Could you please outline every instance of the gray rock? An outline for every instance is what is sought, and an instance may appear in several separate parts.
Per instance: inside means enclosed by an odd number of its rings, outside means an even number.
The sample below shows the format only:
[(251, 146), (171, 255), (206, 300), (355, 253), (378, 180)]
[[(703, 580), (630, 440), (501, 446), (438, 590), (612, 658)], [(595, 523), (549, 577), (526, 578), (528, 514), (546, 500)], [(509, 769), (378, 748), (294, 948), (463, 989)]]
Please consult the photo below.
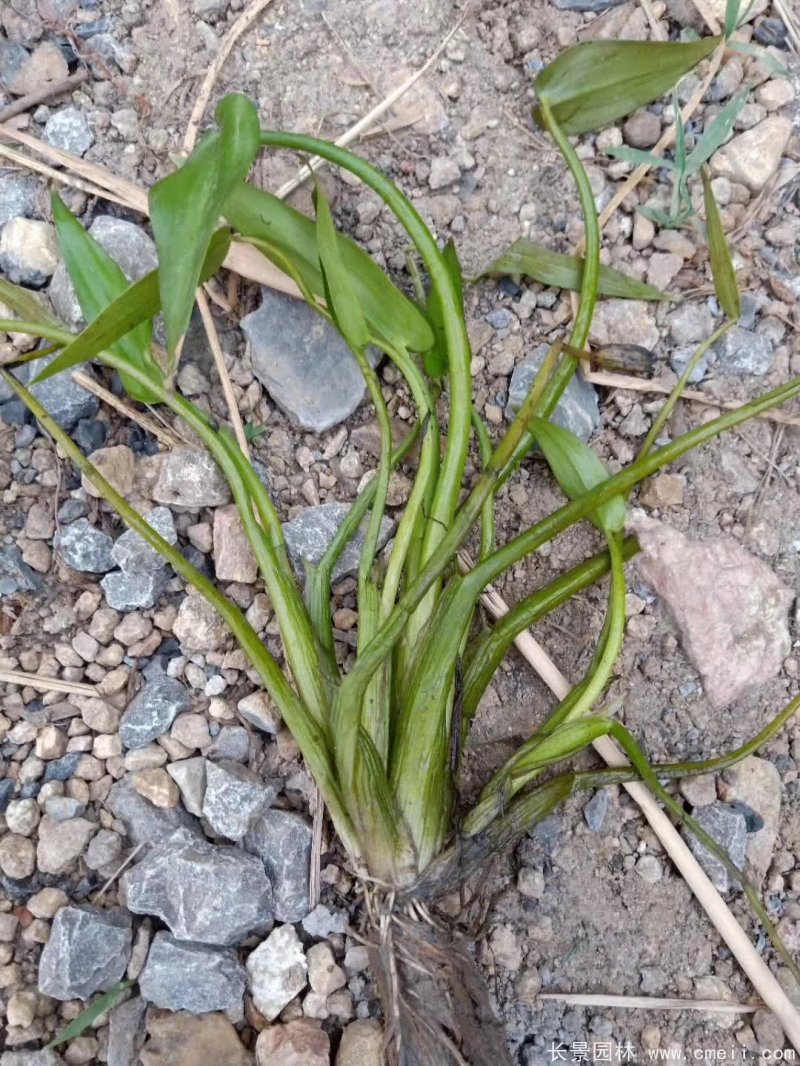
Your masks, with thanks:
[(3, 38), (0, 41), (0, 85), (5, 86), (12, 82), (17, 73), (29, 59), (29, 51), (20, 44)]
[(63, 1066), (64, 1060), (54, 1049), (44, 1049), (39, 1051), (32, 1050), (10, 1051), (3, 1053), (0, 1057), (0, 1066)]
[(36, 181), (30, 178), (23, 177), (3, 176), (0, 180), (0, 227), (15, 217), (33, 217), (37, 214), (38, 186)]
[(132, 935), (130, 915), (120, 910), (110, 911), (88, 905), (68, 905), (59, 910), (53, 921), (49, 938), (40, 957), (38, 986), (42, 993), (60, 1000), (86, 999), (98, 991), (106, 991), (123, 977), (130, 956)]
[[(600, 418), (597, 394), (593, 386), (584, 380), (579, 369), (574, 375), (559, 401), (551, 420), (572, 432), (586, 442), (599, 424)], [(533, 353), (514, 368), (509, 387), (509, 394), (506, 416), (511, 420), (526, 398), (536, 375), (549, 350), (549, 345), (541, 345)]]
[(146, 1007), (144, 1000), (140, 997), (136, 996), (116, 1006), (109, 1015), (107, 1058), (107, 1066), (132, 1066), (136, 1059), (138, 1048), (144, 1040), (144, 1030), (142, 1024)]
[(231, 497), (229, 486), (209, 453), (185, 447), (171, 449), (163, 458), (158, 478), (152, 494), (154, 500), (159, 503), (196, 510), (202, 507), (215, 507), (228, 503)]
[(241, 1017), (247, 973), (239, 963), (235, 951), (177, 940), (169, 933), (162, 931), (156, 934), (139, 980), (140, 992), (145, 999), (159, 1007), (172, 1011), (186, 1010), (195, 1015), (215, 1011), (229, 1011)]
[[(133, 223), (107, 215), (101, 215), (96, 218), (89, 228), (89, 232), (120, 267), (130, 282), (137, 281), (149, 272), (157, 268), (158, 262), (155, 244), (145, 232)], [(60, 319), (71, 325), (77, 326), (84, 320), (79, 303), (63, 261), (56, 268), (48, 291), (54, 308)], [(0, 184), (0, 219), (2, 219), (2, 188)]]
[(766, 335), (751, 332), (736, 325), (730, 330), (713, 346), (712, 351), (717, 360), (717, 371), (724, 376), (737, 375), (752, 375), (761, 376), (769, 372), (775, 359), (771, 342)]
[(84, 860), (88, 868), (92, 870), (100, 870), (113, 864), (118, 864), (122, 849), (122, 841), (119, 834), (107, 829), (100, 829), (90, 842), (85, 855)]
[(333, 911), (323, 904), (319, 904), (302, 919), (301, 923), (304, 930), (308, 935), (316, 939), (327, 939), (332, 935), (337, 933), (342, 934), (346, 932), (349, 922), (348, 914), (344, 911)]
[(113, 569), (115, 564), (111, 554), (113, 539), (105, 533), (93, 527), (86, 518), (81, 518), (67, 526), (61, 527), (55, 539), (55, 546), (68, 566), (77, 571), (87, 573), (105, 573)]
[(76, 107), (68, 106), (52, 114), (47, 121), (43, 134), (43, 138), (48, 144), (77, 156), (83, 156), (94, 143), (95, 139), (85, 114)]
[(583, 812), (584, 817), (589, 828), (596, 833), (600, 832), (606, 816), (609, 800), (609, 791), (605, 788), (601, 788), (596, 791), (594, 795), (584, 807)]
[(37, 592), (41, 587), (41, 578), (23, 562), (21, 554), (15, 545), (4, 545), (0, 550), (0, 597), (12, 595), (18, 591), (31, 592)]
[(206, 789), (203, 802), (203, 816), (216, 834), (237, 841), (242, 839), (259, 816), (263, 814), (275, 799), (277, 792), (276, 788), (266, 782), (256, 773), (237, 762), (228, 760), (217, 762), (208, 762), (206, 768)]
[(252, 346), (253, 373), (265, 386), (276, 403), (303, 429), (320, 433), (341, 422), (354, 412), (364, 397), (365, 383), (356, 361), (344, 340), (335, 328), (303, 302), (271, 289), (262, 288), (262, 306), (242, 319), (241, 326)]
[(670, 336), (676, 345), (697, 345), (711, 335), (714, 328), (714, 319), (707, 305), (688, 302), (681, 304), (668, 315), (667, 321), (670, 332)]
[(181, 829), (157, 843), (137, 866), (123, 874), (122, 885), (128, 909), (135, 913), (155, 915), (164, 921), (177, 939), (227, 946), (236, 944), (251, 933), (270, 926), (272, 913), (272, 891), (262, 863), (255, 857), (232, 847), (217, 847)]
[[(742, 812), (719, 803), (715, 803), (708, 806), (693, 809), (692, 814), (701, 826), (727, 853), (729, 857), (739, 869), (744, 869), (747, 841), (747, 829), (746, 818)], [(722, 863), (714, 856), (687, 830), (685, 834), (691, 849), (716, 888), (721, 892), (727, 892), (735, 883)]]
[[(39, 402), (44, 406), (59, 425), (66, 430), (71, 430), (81, 419), (94, 417), (99, 408), (99, 399), (72, 380), (71, 370), (66, 370), (42, 381), (31, 384), (30, 390)], [(55, 357), (46, 357), (29, 364), (31, 381)]]
[(157, 602), (166, 587), (169, 575), (165, 567), (156, 573), (146, 573), (126, 574), (121, 571), (114, 571), (106, 575), (100, 583), (104, 591), (108, 606), (124, 612), (153, 607)]
[[(696, 345), (692, 344), (673, 349), (669, 356), (670, 367), (677, 375), (682, 375), (687, 365), (694, 355), (696, 350)], [(700, 381), (708, 374), (709, 360), (709, 354), (707, 350), (695, 367), (690, 376), (689, 381), (695, 383)]]
[(180, 807), (159, 809), (134, 790), (130, 777), (126, 776), (112, 786), (104, 803), (109, 811), (125, 825), (130, 839), (135, 845), (159, 841), (181, 828), (199, 837), (201, 830), (198, 821)]
[(216, 761), (225, 760), (232, 760), (239, 763), (247, 762), (250, 750), (250, 737), (248, 731), (242, 726), (223, 726), (207, 751), (208, 758)]
[(599, 13), (613, 7), (621, 6), (626, 0), (550, 0), (557, 9), (573, 11)]
[(308, 914), (310, 906), (309, 887), (309, 878), (312, 831), (310, 826), (299, 814), (275, 809), (267, 811), (260, 817), (243, 841), (247, 850), (259, 856), (265, 867), (273, 888), (273, 907), (276, 920), (287, 922), (301, 922)]
[[(126, 575), (153, 574), (161, 574), (165, 564), (163, 557), (134, 530), (127, 530), (116, 541), (111, 552), (114, 561)], [(177, 534), (172, 513), (167, 507), (159, 506), (145, 515), (147, 523), (171, 545), (175, 545), (177, 541)]]
[[(338, 503), (327, 503), (307, 508), (291, 521), (284, 524), (283, 529), (288, 551), (298, 571), (302, 572), (304, 560), (313, 564), (319, 563), (349, 510), (349, 505)], [(368, 519), (365, 520), (360, 530), (344, 549), (334, 569), (332, 577), (333, 582), (357, 572), (364, 543), (364, 533)], [(381, 526), (379, 545), (384, 546), (394, 530), (394, 522), (384, 517)]]
[(179, 680), (164, 675), (147, 682), (127, 707), (121, 719), (119, 731), (123, 745), (128, 749), (144, 747), (169, 730), (176, 716), (180, 713), (188, 709), (190, 703), (189, 692)]

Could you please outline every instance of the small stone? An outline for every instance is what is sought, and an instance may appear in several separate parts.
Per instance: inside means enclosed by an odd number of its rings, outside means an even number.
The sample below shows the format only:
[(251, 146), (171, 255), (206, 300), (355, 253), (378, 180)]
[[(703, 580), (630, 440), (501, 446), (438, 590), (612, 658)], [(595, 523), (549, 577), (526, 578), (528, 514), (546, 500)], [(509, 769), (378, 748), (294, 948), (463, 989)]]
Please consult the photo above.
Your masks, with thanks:
[(147, 1028), (148, 1038), (136, 1061), (142, 1066), (252, 1066), (252, 1055), (244, 1048), (233, 1025), (221, 1013), (213, 1013), (197, 1016), (183, 1012), (164, 1012), (151, 1008), (147, 1013)]
[(307, 966), (301, 943), (292, 925), (282, 925), (275, 928), (266, 939), (247, 957), (246, 964), (249, 989), (258, 1010), (270, 1022), (274, 1021), (286, 1005), (306, 986)]
[(157, 808), (138, 793), (134, 788), (130, 776), (126, 775), (112, 786), (104, 803), (110, 812), (124, 824), (130, 839), (134, 845), (157, 842), (170, 835), (179, 827), (199, 836), (200, 830), (197, 820), (179, 807), (168, 809)]
[(584, 807), (583, 812), (584, 817), (589, 828), (595, 833), (599, 833), (605, 819), (608, 807), (609, 797), (608, 789), (599, 789)]
[(44, 1049), (40, 1051), (22, 1051), (16, 1052), (8, 1051), (0, 1055), (0, 1066), (64, 1066), (64, 1061), (58, 1053), (51, 1049)]
[(648, 262), (647, 277), (648, 283), (663, 291), (667, 289), (674, 278), (683, 267), (683, 259), (678, 253), (658, 251), (652, 254)]
[(211, 760), (218, 761), (230, 760), (241, 763), (247, 763), (250, 755), (250, 734), (245, 728), (238, 726), (223, 726), (208, 748), (206, 753)]
[(173, 1011), (185, 1010), (193, 1014), (200, 1014), (216, 1011), (227, 1011), (241, 1015), (247, 974), (233, 951), (178, 940), (169, 933), (161, 931), (154, 938), (143, 970), (139, 978), (140, 992), (145, 999), (159, 1007)]
[(121, 877), (127, 908), (137, 914), (150, 914), (161, 918), (178, 939), (225, 946), (234, 944), (268, 924), (272, 913), (270, 884), (258, 859), (233, 847), (218, 847), (196, 837), (183, 828), (153, 846), (141, 861)]
[[(111, 553), (114, 561), (126, 575), (145, 574), (161, 574), (165, 565), (165, 560), (158, 551), (133, 530), (128, 530), (119, 537), (114, 545)], [(177, 544), (177, 534), (172, 513), (167, 507), (161, 506), (155, 508), (144, 516), (147, 522), (169, 545)]]
[(735, 326), (724, 335), (712, 348), (712, 353), (717, 357), (717, 366), (719, 373), (726, 376), (747, 374), (761, 376), (769, 372), (774, 362), (774, 353), (772, 344), (766, 334), (754, 333), (739, 326)]
[(342, 934), (346, 932), (349, 922), (348, 914), (344, 911), (333, 911), (323, 904), (319, 904), (301, 920), (302, 927), (307, 934), (316, 939), (322, 939), (327, 938), (337, 933)]
[[(100, 472), (122, 496), (126, 497), (131, 494), (134, 483), (134, 458), (132, 450), (123, 444), (99, 449), (89, 456), (90, 461), (97, 467)], [(88, 495), (98, 499), (102, 498), (102, 494), (94, 485), (87, 475), (83, 473), (81, 483), (84, 490)]]
[(659, 332), (655, 322), (653, 309), (644, 301), (610, 298), (599, 301), (592, 323), (591, 339), (599, 345), (635, 343), (649, 349), (655, 348), (659, 340)]
[(180, 643), (184, 652), (206, 652), (215, 651), (225, 644), (229, 636), (228, 626), (217, 613), (211, 604), (198, 594), (189, 594), (181, 603), (173, 625), (173, 633)]
[(330, 1066), (330, 1042), (328, 1034), (320, 1028), (317, 1022), (304, 1018), (281, 1024), (269, 1026), (259, 1034), (256, 1044), (256, 1066)]
[(54, 227), (45, 222), (23, 218), (15, 218), (7, 222), (0, 233), (0, 267), (10, 282), (35, 287), (42, 287), (52, 275), (58, 262), (58, 246)]
[(7, 86), (9, 93), (16, 96), (24, 96), (37, 92), (64, 81), (68, 75), (68, 67), (62, 51), (56, 43), (47, 41), (38, 45), (22, 64)]
[(229, 503), (230, 489), (221, 472), (208, 453), (184, 447), (177, 447), (166, 453), (163, 458), (158, 478), (153, 490), (153, 498), (156, 502), (193, 511), (203, 507), (214, 507)]
[(166, 587), (167, 582), (166, 569), (162, 568), (159, 572), (126, 574), (121, 571), (114, 571), (108, 574), (100, 581), (108, 606), (120, 611), (129, 611), (151, 608), (155, 605)]
[(85, 114), (74, 106), (68, 106), (52, 114), (46, 123), (43, 135), (43, 139), (52, 146), (78, 156), (83, 156), (94, 143), (95, 138)]
[(648, 479), (640, 489), (639, 500), (644, 506), (655, 508), (674, 506), (681, 506), (684, 500), (685, 480), (683, 475), (663, 474)]
[(132, 775), (132, 783), (137, 792), (155, 806), (161, 808), (173, 808), (178, 804), (180, 796), (178, 788), (176, 784), (162, 767), (138, 771)]
[(769, 867), (778, 831), (783, 788), (779, 771), (771, 761), (755, 756), (750, 756), (724, 772), (720, 794), (728, 804), (735, 806), (740, 805), (759, 816), (762, 824), (757, 830), (748, 832), (746, 852), (749, 873), (756, 886), (761, 884)]
[(17, 217), (33, 217), (37, 214), (38, 186), (35, 180), (27, 177), (18, 177), (12, 174), (0, 177), (0, 226)]
[(775, 111), (792, 103), (795, 95), (793, 87), (789, 79), (781, 78), (768, 80), (756, 90), (755, 96), (756, 102), (762, 106), (768, 111)]
[[(677, 374), (682, 376), (688, 364), (693, 359), (696, 349), (695, 344), (672, 349), (669, 356), (670, 367)], [(689, 377), (689, 382), (694, 383), (702, 381), (707, 376), (709, 365), (709, 356), (707, 351), (698, 361)]]
[[(294, 519), (283, 526), (287, 549), (296, 568), (302, 572), (304, 560), (314, 565), (319, 563), (349, 510), (349, 505), (338, 503), (327, 503), (305, 509)], [(341, 554), (332, 574), (332, 580), (336, 582), (357, 572), (364, 543), (365, 520), (355, 537), (349, 542)], [(394, 530), (394, 523), (385, 517), (380, 527), (379, 548), (384, 546)]]
[[(715, 803), (709, 806), (693, 809), (692, 815), (700, 825), (727, 853), (732, 862), (740, 869), (744, 869), (747, 839), (747, 828), (745, 816), (739, 811), (719, 803)], [(699, 841), (687, 830), (685, 833), (690, 847), (702, 867), (719, 892), (728, 892), (735, 885), (724, 865)]]
[(709, 805), (715, 802), (717, 797), (715, 778), (713, 774), (702, 774), (695, 776), (684, 778), (679, 781), (679, 791), (693, 807), (700, 807)]
[(299, 815), (292, 812), (270, 809), (262, 813), (244, 839), (244, 847), (260, 857), (273, 886), (273, 907), (275, 916), (279, 921), (294, 922), (301, 921), (307, 916), (310, 907), (309, 880), (312, 831), (308, 823)]
[(6, 1018), (8, 1026), (27, 1029), (34, 1023), (38, 1001), (38, 997), (35, 991), (29, 990), (22, 990), (13, 994), (7, 1004)]
[(144, 1038), (141, 1024), (147, 1007), (140, 996), (134, 997), (114, 1007), (109, 1015), (107, 1057), (107, 1066), (132, 1066), (136, 1059), (138, 1049)]
[[(233, 761), (208, 762), (206, 769), (206, 788), (203, 803), (203, 815), (215, 833), (236, 841), (241, 840), (259, 817), (266, 811), (277, 795), (276, 789), (267, 783), (256, 773)], [(266, 869), (272, 881), (271, 871)]]
[(200, 817), (203, 812), (203, 802), (206, 786), (206, 759), (199, 757), (172, 762), (166, 767), (167, 771), (179, 788), (183, 804), (190, 813)]
[(710, 166), (713, 174), (726, 177), (733, 182), (745, 185), (754, 193), (759, 193), (777, 170), (791, 134), (791, 120), (786, 117), (772, 115), (751, 129), (739, 134), (730, 140), (711, 157)]
[(75, 860), (82, 855), (89, 841), (98, 829), (98, 825), (84, 818), (74, 818), (58, 821), (46, 814), (40, 821), (37, 851), (37, 863), (39, 870), (45, 873), (59, 874), (67, 870)]
[(762, 1009), (755, 1012), (753, 1016), (753, 1027), (757, 1041), (761, 1049), (774, 1053), (778, 1049), (785, 1048), (785, 1036), (782, 1026), (774, 1014), (770, 1010)]
[(37, 757), (45, 761), (50, 761), (60, 758), (66, 753), (67, 743), (67, 737), (57, 726), (50, 724), (42, 729), (37, 737), (34, 750)]
[(267, 693), (260, 690), (242, 698), (237, 704), (237, 710), (241, 717), (261, 731), (273, 735), (277, 734), (282, 724), (280, 713)]
[(208, 722), (202, 714), (182, 714), (177, 717), (170, 732), (171, 739), (176, 741), (189, 751), (207, 748), (211, 744), (211, 739)]
[(653, 241), (655, 234), (655, 225), (650, 219), (636, 211), (633, 221), (632, 243), (635, 250), (641, 250), (647, 247)]
[(106, 991), (123, 977), (131, 950), (131, 916), (120, 910), (105, 910), (89, 905), (69, 905), (60, 910), (53, 921), (50, 937), (42, 952), (39, 967), (39, 989), (44, 994), (60, 1000), (87, 999), (97, 991)]
[(258, 568), (256, 560), (243, 529), (237, 506), (233, 504), (217, 509), (214, 514), (213, 535), (213, 543), (215, 574), (218, 580), (239, 582), (245, 584), (252, 584), (258, 576)]
[(624, 122), (622, 130), (625, 143), (637, 149), (647, 149), (655, 145), (661, 134), (661, 120), (659, 116), (647, 110), (639, 110)]
[(118, 834), (108, 829), (100, 829), (90, 842), (85, 855), (84, 860), (88, 868), (92, 870), (99, 870), (119, 862), (122, 850), (122, 840)]
[(308, 970), (308, 980), (314, 992), (326, 996), (343, 987), (347, 983), (347, 978), (343, 970), (336, 964), (332, 949), (329, 944), (322, 942), (311, 946), (306, 953), (306, 958)]
[(29, 877), (34, 871), (36, 867), (36, 850), (33, 843), (25, 836), (19, 835), (12, 832), (7, 832), (0, 841), (0, 869), (8, 877), (15, 879), (21, 879)]
[(261, 288), (261, 307), (242, 319), (241, 326), (252, 347), (252, 365), (255, 376), (267, 389), (273, 399), (302, 429), (321, 433), (343, 421), (355, 411), (363, 398), (365, 390), (364, 380), (355, 358), (339, 332), (305, 303), (272, 289)]
[(189, 705), (189, 693), (183, 684), (176, 679), (164, 675), (146, 683), (130, 703), (122, 717), (119, 728), (121, 739), (126, 748), (142, 748), (169, 730), (176, 716), (187, 709)]
[(431, 161), (428, 183), (431, 189), (435, 190), (439, 190), (453, 184), (459, 180), (460, 176), (460, 170), (457, 164), (452, 160), (445, 157), (434, 157)]
[[(581, 371), (577, 370), (567, 386), (558, 403), (552, 418), (553, 422), (569, 430), (586, 442), (600, 423), (600, 418), (597, 394), (593, 386), (584, 380)], [(535, 377), (549, 350), (549, 345), (540, 345), (534, 352), (515, 367), (510, 381), (506, 416), (510, 421), (522, 405), (529, 392)]]
[(662, 865), (659, 859), (654, 855), (646, 854), (640, 857), (637, 862), (635, 867), (636, 871), (643, 880), (649, 883), (657, 883), (662, 879), (663, 873)]
[(40, 819), (40, 810), (37, 801), (31, 798), (12, 801), (6, 809), (5, 816), (7, 829), (12, 833), (24, 836), (30, 836), (36, 828)]
[(541, 899), (545, 891), (545, 881), (543, 873), (540, 870), (524, 867), (518, 872), (517, 883), (517, 890), (524, 896), (531, 899)]
[(5, 545), (0, 550), (0, 597), (13, 595), (17, 592), (37, 592), (41, 586), (41, 581), (31, 569), (25, 564), (19, 551), (15, 545)]

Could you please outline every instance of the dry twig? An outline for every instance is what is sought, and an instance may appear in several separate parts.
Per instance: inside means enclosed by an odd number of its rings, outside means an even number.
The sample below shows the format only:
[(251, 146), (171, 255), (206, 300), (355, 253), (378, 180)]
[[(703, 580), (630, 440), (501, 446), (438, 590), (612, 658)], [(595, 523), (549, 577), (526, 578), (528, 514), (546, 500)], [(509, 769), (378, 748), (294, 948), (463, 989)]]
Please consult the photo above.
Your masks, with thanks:
[(212, 352), (229, 413), (230, 420), (240, 449), (245, 456), (249, 459), (249, 448), (229, 373), (225, 361), (216, 327), (205, 294), (202, 289), (198, 289), (196, 297), (202, 320)]
[(542, 1001), (547, 1000), (561, 1002), (567, 1005), (589, 1007), (658, 1010), (684, 1010), (710, 1012), (725, 1014), (748, 1014), (763, 1009), (763, 1003), (745, 1004), (720, 1000), (692, 1000), (676, 998), (595, 994), (539, 993), (537, 998)]
[(59, 678), (54, 678), (12, 669), (0, 669), (0, 683), (13, 684), (30, 687), (45, 692), (58, 692), (70, 694), (92, 696), (96, 694), (96, 686), (88, 683), (67, 681)]
[(64, 93), (70, 92), (86, 81), (88, 74), (87, 69), (82, 69), (59, 82), (50, 84), (24, 96), (0, 110), (0, 122), (6, 122), (13, 117), (22, 113)]

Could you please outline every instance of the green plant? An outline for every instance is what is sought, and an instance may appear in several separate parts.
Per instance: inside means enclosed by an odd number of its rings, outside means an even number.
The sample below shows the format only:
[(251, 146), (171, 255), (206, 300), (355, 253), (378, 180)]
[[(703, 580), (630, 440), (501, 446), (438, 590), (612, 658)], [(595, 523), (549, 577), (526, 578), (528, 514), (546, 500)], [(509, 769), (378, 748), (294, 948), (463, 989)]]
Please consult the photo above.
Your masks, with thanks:
[[(431, 943), (414, 921), (420, 903), (449, 891), (576, 790), (638, 775), (683, 822), (692, 823), (659, 783), (659, 775), (700, 773), (711, 763), (652, 769), (632, 736), (609, 716), (595, 712), (619, 655), (625, 624), (624, 562), (637, 548), (623, 533), (627, 497), (639, 482), (683, 454), (800, 393), (800, 378), (653, 451), (649, 439), (638, 460), (611, 477), (588, 446), (548, 421), (585, 347), (598, 294), (611, 283), (640, 296), (634, 283), (599, 269), (600, 233), (591, 186), (568, 136), (615, 120), (669, 90), (675, 80), (720, 43), (713, 38), (684, 45), (598, 42), (568, 50), (539, 75), (537, 119), (555, 140), (577, 185), (586, 227), (584, 263), (537, 256), (581, 292), (579, 310), (565, 352), (554, 346), (516, 418), (494, 447), (472, 404), (469, 348), (458, 258), (452, 245), (442, 250), (410, 201), (379, 171), (359, 157), (316, 138), (261, 130), (252, 104), (244, 96), (228, 96), (217, 109), (218, 130), (207, 135), (186, 163), (151, 190), (152, 221), (161, 266), (139, 282), (123, 287), (116, 271), (55, 195), (53, 206), (65, 259), (89, 324), (77, 337), (59, 328), (26, 293), (5, 284), (0, 295), (22, 318), (0, 326), (46, 338), (58, 351), (39, 379), (91, 360), (119, 372), (132, 398), (165, 405), (188, 425), (215, 459), (230, 485), (281, 630), (286, 669), (271, 655), (236, 604), (158, 535), (87, 459), (24, 385), (5, 369), (1, 376), (116, 511), (214, 606), (244, 650), (302, 750), (352, 867), (364, 884), (368, 911), (381, 937), (376, 963), (397, 1034), (424, 1063), (446, 1062), (456, 1032), (474, 1063), (506, 1061), (502, 1037), (489, 1023), (471, 963), (453, 944)], [(275, 505), (230, 432), (180, 394), (174, 380), (196, 287), (219, 268), (231, 239), (249, 242), (291, 276), (312, 308), (335, 323), (359, 363), (377, 416), (382, 446), (376, 475), (354, 504), (321, 562), (307, 570), (304, 590), (294, 578)], [(610, 578), (607, 620), (586, 677), (489, 781), (472, 811), (459, 811), (459, 763), (481, 696), (516, 634), (608, 573)], [(322, 188), (315, 189), (313, 221), (243, 180), (264, 146), (316, 154), (356, 175), (384, 201), (404, 228), (429, 279), (429, 292), (412, 301), (350, 240), (337, 232)], [(585, 520), (594, 523), (604, 541), (603, 550), (521, 601), (494, 627), (475, 625), (482, 589), (571, 526)], [(502, 546), (495, 545), (494, 496), (537, 444), (569, 502)], [(330, 604), (331, 573), (342, 550), (365, 520), (367, 529), (358, 575), (358, 643), (354, 665), (343, 674), (336, 659)], [(364, 351), (376, 345), (399, 369), (417, 406), (417, 425), (396, 449), (379, 380)], [(415, 483), (387, 555), (377, 550), (391, 473), (418, 442), (419, 456)], [(633, 763), (630, 772), (543, 775), (607, 733), (619, 741)], [(453, 998), (432, 992), (431, 1010), (411, 1009), (392, 944), (398, 941), (438, 976)], [(735, 284), (721, 226), (709, 226), (715, 278), (727, 314), (736, 313)], [(459, 573), (456, 553), (479, 527), (481, 556), (472, 572)], [(150, 347), (150, 321), (161, 310), (167, 325), (167, 353)], [(483, 466), (469, 489), (464, 486), (466, 463), (474, 440)], [(443, 447), (438, 411), (447, 388), (447, 444)], [(713, 840), (692, 824), (704, 843), (742, 879)], [(744, 886), (764, 926), (775, 934), (756, 893)], [(440, 1008), (458, 1016), (447, 1027), (436, 1018)], [(686, 373), (669, 402), (674, 405), (688, 377)], [(471, 987), (469, 1004), (458, 991), (461, 983)]]

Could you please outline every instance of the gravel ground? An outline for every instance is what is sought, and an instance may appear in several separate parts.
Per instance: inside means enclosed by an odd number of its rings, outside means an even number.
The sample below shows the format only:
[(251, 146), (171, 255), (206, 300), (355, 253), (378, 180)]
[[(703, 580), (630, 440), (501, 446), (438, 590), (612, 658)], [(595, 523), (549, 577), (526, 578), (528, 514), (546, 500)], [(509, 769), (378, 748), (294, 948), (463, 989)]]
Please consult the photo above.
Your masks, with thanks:
[[(379, 1066), (383, 1031), (375, 984), (358, 938), (359, 894), (340, 852), (324, 831), (320, 901), (309, 898), (312, 784), (291, 737), (223, 624), (79, 478), (9, 394), (0, 390), (0, 667), (66, 683), (59, 687), (0, 683), (0, 1004), (6, 1020), (1, 1066), (234, 1064)], [(747, 1000), (753, 992), (625, 792), (613, 789), (569, 802), (459, 898), (444, 901), (442, 914), (471, 935), (518, 1064), (610, 1058), (614, 1061), (781, 1049), (786, 1041), (772, 1016), (575, 1008), (538, 993), (595, 993)], [(758, 731), (800, 687), (796, 596), (800, 539), (796, 426), (759, 420), (689, 456), (638, 492), (636, 522), (647, 556), (629, 569), (628, 634), (609, 697), (653, 759), (695, 759), (727, 751)], [(426, 77), (396, 105), (387, 128), (358, 147), (407, 191), (441, 239), (454, 238), (467, 275), (476, 274), (520, 235), (569, 252), (582, 236), (576, 197), (559, 158), (529, 120), (534, 73), (577, 39), (652, 36), (644, 6), (595, 0), (477, 1)], [(170, 169), (202, 79), (243, 0), (8, 0), (0, 9), (0, 107), (85, 65), (86, 83), (12, 120), (15, 126), (146, 186)], [(752, 397), (799, 374), (800, 225), (798, 60), (777, 10), (758, 0), (739, 36), (769, 54), (729, 53), (687, 127), (695, 139), (739, 90), (749, 90), (730, 139), (709, 162), (745, 295), (742, 322), (711, 350), (695, 385), (708, 402), (682, 404), (664, 433), (670, 437), (713, 416), (722, 404)], [(216, 319), (239, 408), (254, 430), (253, 455), (279, 510), (295, 563), (318, 557), (376, 463), (377, 428), (359, 376), (335, 334), (287, 296), (242, 285), (234, 313)], [(255, 98), (266, 125), (336, 137), (428, 57), (460, 14), (452, 3), (273, 2), (225, 62), (214, 95), (240, 89)], [(63, 375), (40, 387), (41, 401), (147, 519), (236, 601), (279, 659), (278, 631), (226, 486), (186, 429), (167, 420), (170, 447)], [(603, 261), (684, 297), (679, 305), (602, 300), (592, 333), (598, 344), (638, 343), (653, 352), (657, 380), (670, 386), (692, 349), (720, 323), (699, 228), (660, 229), (635, 209), (669, 201), (669, 174), (663, 169), (646, 178), (607, 223)], [(756, 757), (721, 775), (679, 781), (676, 792), (758, 883), (790, 951), (800, 951), (800, 731), (791, 724)], [(527, 387), (543, 345), (563, 336), (572, 315), (567, 293), (509, 279), (467, 288), (476, 405), (498, 434)], [(38, 291), (68, 326), (81, 320), (49, 220), (45, 182), (10, 165), (0, 169), (0, 275)], [(463, 789), (468, 799), (553, 703), (526, 663), (510, 654), (487, 693), (471, 738)], [(580, 379), (559, 413), (614, 470), (633, 459), (661, 402), (657, 393), (596, 386)], [(403, 284), (407, 243), (378, 201), (348, 180), (324, 174), (338, 222)], [(673, 115), (660, 103), (578, 144), (601, 208), (633, 168), (606, 153), (613, 146), (652, 147)], [(156, 252), (142, 219), (71, 188), (63, 196), (132, 280), (153, 268)], [(603, 588), (578, 597), (539, 626), (536, 634), (570, 679), (580, 678), (603, 622)], [(534, 459), (499, 496), (498, 536), (506, 540), (558, 505), (560, 497)], [(513, 603), (597, 546), (594, 532), (580, 528), (512, 570), (500, 590)], [(202, 327), (194, 322), (177, 379), (182, 392), (220, 418), (227, 412)], [(357, 547), (334, 577), (334, 621), (340, 662), (354, 654)], [(57, 1051), (40, 1049), (97, 995), (125, 976), (139, 982), (119, 1005)], [(701, 849), (698, 856), (794, 1000), (800, 995), (721, 869)], [(705, 26), (690, 0), (650, 0), (651, 13), (670, 39)], [(398, 434), (414, 421), (413, 405), (390, 365), (379, 369)], [(293, 157), (272, 152), (256, 165), (256, 182), (273, 189), (296, 171)], [(392, 480), (387, 539), (410, 493), (409, 469)], [(0, 355), (29, 349), (29, 339), (0, 333)], [(685, 104), (706, 72), (703, 65), (677, 87)], [(308, 210), (307, 188), (291, 201)]]

